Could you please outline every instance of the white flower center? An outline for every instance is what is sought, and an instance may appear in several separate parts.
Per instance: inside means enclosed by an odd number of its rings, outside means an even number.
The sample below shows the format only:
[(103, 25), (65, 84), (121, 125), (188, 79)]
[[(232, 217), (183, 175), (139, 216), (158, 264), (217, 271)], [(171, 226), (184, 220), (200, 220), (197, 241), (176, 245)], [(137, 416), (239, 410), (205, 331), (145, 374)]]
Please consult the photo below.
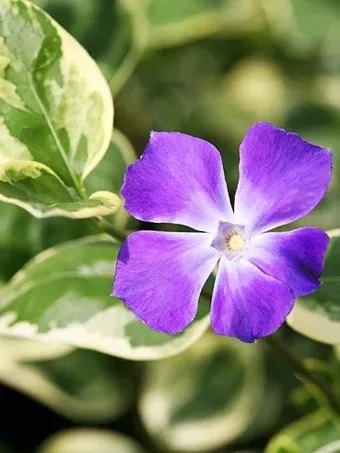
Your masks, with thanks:
[(242, 258), (247, 250), (248, 250), (249, 242), (245, 229), (242, 225), (237, 225), (225, 222), (222, 222), (219, 226), (218, 232), (212, 244), (212, 246), (220, 252), (224, 256), (230, 260), (236, 260)]

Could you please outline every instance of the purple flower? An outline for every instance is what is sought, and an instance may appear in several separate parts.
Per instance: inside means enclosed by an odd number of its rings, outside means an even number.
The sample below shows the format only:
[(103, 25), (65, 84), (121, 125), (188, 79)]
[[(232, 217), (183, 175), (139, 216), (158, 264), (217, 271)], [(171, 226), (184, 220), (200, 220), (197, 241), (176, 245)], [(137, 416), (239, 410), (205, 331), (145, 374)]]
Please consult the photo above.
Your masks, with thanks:
[(135, 315), (152, 329), (174, 335), (186, 328), (195, 318), (200, 293), (207, 279), (218, 264), (217, 275), (212, 298), (211, 324), (217, 334), (235, 337), (244, 342), (253, 342), (276, 331), (293, 308), (295, 298), (309, 294), (320, 287), (319, 277), (323, 270), (325, 253), (329, 242), (327, 234), (313, 227), (306, 227), (287, 232), (267, 232), (272, 229), (297, 220), (309, 213), (324, 196), (331, 179), (332, 157), (330, 151), (308, 143), (294, 133), (288, 133), (267, 123), (258, 123), (249, 129), (240, 147), (240, 177), (235, 199), (234, 213), (230, 203), (220, 155), (213, 145), (203, 140), (175, 132), (153, 132), (142, 158), (128, 168), (122, 190), (126, 210), (137, 219), (148, 222), (181, 224), (199, 231), (183, 233), (142, 231), (131, 234), (124, 243), (119, 253), (115, 276), (114, 295), (123, 300)]

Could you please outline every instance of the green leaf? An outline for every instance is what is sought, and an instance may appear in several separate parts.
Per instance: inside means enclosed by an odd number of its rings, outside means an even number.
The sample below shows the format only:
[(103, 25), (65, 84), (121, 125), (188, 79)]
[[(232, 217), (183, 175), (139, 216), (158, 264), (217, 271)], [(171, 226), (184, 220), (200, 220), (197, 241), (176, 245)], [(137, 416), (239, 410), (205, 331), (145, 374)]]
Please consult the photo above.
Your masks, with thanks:
[(92, 349), (124, 358), (135, 360), (154, 360), (179, 353), (199, 339), (209, 326), (209, 306), (202, 302), (195, 322), (182, 333), (174, 336), (169, 336), (153, 331), (136, 319), (123, 302), (111, 296), (115, 261), (119, 250), (119, 245), (105, 235), (72, 242), (50, 249), (40, 254), (25, 267), (2, 289), (0, 301), (0, 333), (7, 335), (59, 342), (75, 346)]
[(100, 65), (109, 80), (109, 84), (114, 98), (124, 85), (134, 70), (142, 55), (147, 43), (148, 31), (146, 14), (142, 0), (120, 0), (115, 3), (115, 33), (111, 39), (109, 48), (100, 60)]
[(329, 344), (340, 344), (340, 274), (340, 229), (336, 229), (327, 232), (331, 239), (325, 260), (325, 270), (321, 277), (322, 285), (320, 289), (308, 296), (298, 299), (293, 310), (287, 319), (288, 324), (295, 330), (304, 335), (314, 340)]
[(1, 133), (0, 148), (0, 163), (22, 160), (27, 161), (35, 161), (48, 167), (62, 180), (67, 187), (74, 187), (80, 194), (82, 180), (91, 172), (105, 154), (110, 140), (113, 118), (113, 108), (110, 90), (96, 64), (83, 48), (72, 37), (44, 12), (27, 0), (0, 0), (0, 76), (1, 80), (0, 97), (0, 129)]
[(117, 364), (111, 364), (113, 359), (92, 351), (75, 350), (63, 344), (47, 342), (33, 342), (28, 340), (0, 337), (1, 354), (0, 373), (0, 382), (1, 382), (36, 399), (62, 415), (77, 421), (105, 422), (121, 415), (129, 406), (131, 399), (131, 385), (121, 371), (116, 371)]
[(290, 43), (304, 47), (311, 47), (315, 46), (324, 40), (328, 33), (332, 28), (338, 28), (337, 23), (340, 19), (340, 12), (338, 2), (335, 0), (324, 0), (320, 2), (317, 0), (289, 0), (289, 6), (286, 4), (286, 9), (291, 15), (290, 20), (291, 26), (287, 30), (286, 36), (290, 41)]
[(212, 335), (206, 335), (185, 353), (173, 358), (149, 364), (142, 390), (139, 408), (141, 418), (149, 434), (160, 444), (170, 450), (179, 451), (197, 452), (215, 449), (234, 441), (247, 431), (257, 415), (258, 404), (264, 397), (264, 384), (262, 349), (243, 344), (236, 340)]
[(18, 271), (39, 249), (40, 245), (40, 233), (37, 227), (35, 219), (31, 217), (28, 213), (15, 206), (4, 203), (0, 203), (0, 216), (1, 220), (0, 229), (0, 279), (5, 281), (12, 277), (14, 273)]
[(329, 419), (327, 413), (320, 410), (287, 427), (271, 440), (264, 453), (338, 453), (340, 450), (340, 426), (335, 419)]
[(45, 218), (55, 216), (63, 216), (75, 219), (109, 215), (117, 211), (121, 204), (120, 200), (117, 195), (112, 193), (103, 191), (95, 193), (88, 199), (77, 201), (73, 201), (69, 191), (60, 178), (50, 169), (46, 166), (36, 162), (20, 160), (15, 160), (0, 166), (0, 200), (19, 206), (25, 209), (37, 218)]
[(151, 0), (146, 2), (149, 22), (150, 26), (148, 46), (152, 48), (170, 47), (176, 45), (180, 45), (189, 41), (193, 41), (203, 37), (213, 35), (219, 32), (229, 33), (233, 34), (245, 31), (249, 27), (257, 26), (259, 11), (261, 10), (255, 2), (247, 0)]
[(43, 250), (69, 240), (76, 239), (94, 233), (86, 222), (78, 221), (63, 217), (56, 217), (45, 219), (42, 221), (33, 217), (27, 212), (17, 206), (5, 203), (0, 203), (0, 216), (1, 220), (0, 229), (0, 282), (9, 280), (24, 264), (36, 254)]
[(118, 433), (104, 430), (84, 429), (70, 429), (70, 430), (59, 432), (43, 443), (43, 445), (39, 448), (37, 453), (110, 453), (143, 453), (142, 448), (132, 440)]
[(148, 15), (151, 25), (157, 26), (180, 22), (196, 16), (200, 16), (212, 12), (222, 12), (224, 5), (228, 3), (228, 0), (188, 0), (184, 1), (176, 0), (149, 0)]

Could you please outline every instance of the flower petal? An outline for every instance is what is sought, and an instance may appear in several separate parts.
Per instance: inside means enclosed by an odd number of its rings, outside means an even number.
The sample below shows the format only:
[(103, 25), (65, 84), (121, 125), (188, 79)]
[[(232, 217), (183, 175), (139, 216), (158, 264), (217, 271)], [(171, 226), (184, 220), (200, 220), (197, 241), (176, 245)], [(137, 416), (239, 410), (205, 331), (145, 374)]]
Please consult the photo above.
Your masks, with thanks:
[(141, 159), (128, 167), (122, 189), (122, 194), (125, 199), (125, 209), (136, 218), (143, 221), (159, 223), (174, 223), (188, 226), (200, 231), (217, 232), (219, 221), (231, 221), (233, 216), (224, 175), (220, 154), (214, 146), (208, 142), (188, 135), (174, 132), (153, 132), (149, 142)]
[(289, 287), (281, 283), (277, 280), (265, 274), (253, 265), (244, 259), (237, 261), (229, 261), (225, 259), (221, 259), (214, 288), (211, 313), (212, 327), (217, 334), (235, 337), (244, 342), (251, 343), (257, 339), (274, 333), (280, 326), (293, 307), (294, 303), (293, 294)]
[(211, 245), (214, 236), (204, 233), (182, 233), (142, 231), (131, 234), (122, 246), (118, 256), (113, 295), (123, 300), (134, 314), (138, 318), (152, 329), (169, 334), (174, 334), (180, 332), (192, 322), (196, 314), (199, 296), (203, 286), (219, 259), (219, 253)]
[(281, 282), (292, 288), (295, 297), (303, 296), (311, 293), (320, 287), (321, 284), (318, 279), (323, 271), (324, 265), (324, 258), (330, 239), (326, 233), (316, 228), (310, 227), (305, 227), (288, 232), (280, 233), (266, 233), (252, 238), (251, 245), (247, 258), (251, 262), (265, 273), (277, 279)]
[(256, 123), (247, 133), (240, 147), (240, 179), (235, 198), (235, 210), (236, 224), (247, 224), (248, 231), (254, 233), (263, 232), (296, 220), (306, 215), (320, 202), (326, 191), (331, 179), (332, 157), (330, 151), (308, 143), (295, 133), (288, 133), (284, 130), (267, 123)]

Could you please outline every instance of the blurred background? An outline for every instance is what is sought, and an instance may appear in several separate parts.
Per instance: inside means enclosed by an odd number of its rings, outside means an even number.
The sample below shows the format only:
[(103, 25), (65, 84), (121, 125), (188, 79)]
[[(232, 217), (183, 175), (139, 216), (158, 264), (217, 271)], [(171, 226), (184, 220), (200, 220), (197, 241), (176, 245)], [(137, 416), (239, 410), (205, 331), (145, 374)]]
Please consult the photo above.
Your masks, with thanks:
[[(220, 149), (231, 194), (235, 192), (238, 176), (238, 147), (248, 127), (257, 121), (264, 120), (298, 133), (313, 143), (333, 149), (335, 164), (333, 179), (328, 194), (316, 211), (294, 226), (312, 224), (325, 230), (340, 226), (340, 179), (336, 169), (340, 151), (340, 1), (334, 0), (35, 0), (43, 8), (79, 41), (98, 63), (110, 84), (115, 101), (115, 127), (128, 137), (138, 156), (142, 153), (151, 130), (181, 131), (209, 140)], [(150, 363), (127, 361), (93, 352), (57, 346), (52, 350), (35, 343), (26, 349), (27, 341), (1, 338), (0, 377), (0, 453), (152, 453), (171, 452), (312, 453), (324, 443), (340, 440), (340, 431), (317, 406), (284, 361), (260, 343), (254, 348), (226, 339), (217, 338), (208, 332), (198, 343), (176, 357)], [(34, 255), (50, 246), (91, 233), (84, 222), (61, 219), (36, 220), (20, 208), (0, 203), (0, 280), (3, 284)], [(281, 333), (296, 354), (310, 358), (308, 363), (330, 381), (340, 383), (340, 367), (333, 348), (307, 339), (284, 326)], [(298, 420), (300, 425), (291, 429), (290, 424)], [(130, 228), (141, 227), (129, 220)]]

